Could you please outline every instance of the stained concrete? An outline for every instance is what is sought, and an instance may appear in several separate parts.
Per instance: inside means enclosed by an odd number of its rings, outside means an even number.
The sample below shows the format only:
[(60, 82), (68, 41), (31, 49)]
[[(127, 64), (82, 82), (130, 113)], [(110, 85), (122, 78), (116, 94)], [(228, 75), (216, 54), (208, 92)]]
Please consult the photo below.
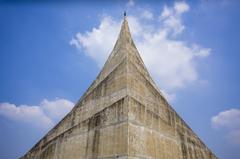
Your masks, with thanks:
[(150, 76), (143, 62), (131, 37), (126, 17), (125, 16), (118, 39), (113, 50), (99, 75), (72, 110), (29, 151), (21, 159), (111, 159), (115, 158), (124, 159), (215, 159), (217, 158), (211, 151), (198, 137), (168, 103)]

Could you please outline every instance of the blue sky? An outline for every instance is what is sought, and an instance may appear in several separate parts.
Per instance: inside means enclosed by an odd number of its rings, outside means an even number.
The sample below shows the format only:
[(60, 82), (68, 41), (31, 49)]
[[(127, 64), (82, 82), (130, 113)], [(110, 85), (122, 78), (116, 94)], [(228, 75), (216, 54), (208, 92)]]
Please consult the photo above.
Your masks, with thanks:
[(107, 1), (100, 2), (96, 1), (82, 2), (75, 1), (69, 2), (38, 2), (22, 1), (0, 2), (0, 72), (1, 76), (0, 81), (0, 158), (12, 159), (21, 156), (28, 150), (57, 122), (69, 111), (95, 78), (115, 43), (123, 16), (123, 10), (127, 11), (130, 28), (133, 38), (148, 69), (159, 87), (164, 93), (172, 105), (181, 116), (218, 157), (224, 159), (234, 159), (239, 156), (240, 142), (240, 79), (239, 70), (240, 32), (239, 9), (240, 3), (236, 1), (160, 1), (146, 1), (137, 0), (133, 1), (117, 1), (113, 2)]

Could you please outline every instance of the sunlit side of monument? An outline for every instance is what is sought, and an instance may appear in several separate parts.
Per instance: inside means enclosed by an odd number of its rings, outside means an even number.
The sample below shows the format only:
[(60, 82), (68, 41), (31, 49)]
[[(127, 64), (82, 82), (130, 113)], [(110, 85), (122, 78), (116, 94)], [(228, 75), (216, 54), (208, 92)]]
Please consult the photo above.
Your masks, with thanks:
[(131, 37), (125, 12), (124, 18), (119, 36), (114, 48), (100, 73), (95, 80), (69, 114), (68, 114), (51, 130), (28, 152), (21, 159), (110, 159), (114, 158), (129, 159), (215, 159), (217, 158), (198, 137), (181, 118), (168, 103), (150, 76)]

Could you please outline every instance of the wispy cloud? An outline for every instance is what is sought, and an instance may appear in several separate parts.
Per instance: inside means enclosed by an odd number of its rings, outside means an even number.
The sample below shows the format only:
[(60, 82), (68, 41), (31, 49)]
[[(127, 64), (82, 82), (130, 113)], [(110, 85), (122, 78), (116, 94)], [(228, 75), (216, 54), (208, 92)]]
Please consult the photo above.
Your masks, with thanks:
[(188, 12), (190, 8), (188, 4), (184, 2), (176, 2), (173, 7), (164, 6), (164, 8), (159, 18), (163, 23), (166, 31), (169, 31), (169, 33), (177, 34), (181, 34), (185, 27), (182, 22), (182, 17), (181, 19), (182, 14)]
[[(197, 44), (188, 41), (180, 40), (180, 36), (185, 29), (185, 26), (182, 19), (183, 14), (185, 14), (190, 10), (190, 6), (184, 2), (177, 2), (171, 7), (164, 5), (161, 15), (156, 15), (152, 12), (146, 9), (141, 9), (141, 14), (131, 15), (128, 18), (130, 29), (137, 47), (148, 69), (161, 88), (166, 94), (171, 94), (175, 99), (175, 90), (184, 87), (193, 82), (200, 81), (198, 72), (196, 68), (198, 58), (207, 58), (212, 50), (209, 48), (204, 48)], [(102, 18), (99, 26), (91, 29), (91, 31), (81, 33), (77, 33), (75, 37), (70, 42), (70, 44), (83, 51), (88, 56), (95, 60), (100, 67), (103, 65), (115, 42), (120, 29), (121, 20), (116, 20), (109, 15)]]
[(25, 123), (38, 128), (48, 128), (52, 126), (71, 110), (74, 105), (72, 102), (65, 99), (57, 99), (50, 101), (46, 99), (45, 99), (38, 105), (17, 105), (9, 103), (0, 103), (0, 116), (2, 116), (15, 122), (19, 123)]
[(127, 5), (129, 7), (131, 7), (135, 5), (135, 1), (133, 0), (128, 0)]
[(228, 131), (227, 138), (230, 139), (231, 142), (235, 143), (240, 144), (240, 110), (238, 109), (231, 109), (220, 112), (217, 116), (212, 117), (211, 121), (213, 128), (218, 129), (226, 129)]
[(141, 16), (146, 19), (152, 20), (154, 16), (153, 13), (148, 10), (143, 10)]
[(233, 129), (238, 128), (240, 128), (240, 110), (238, 109), (228, 109), (230, 110), (226, 110), (221, 112), (217, 115), (213, 117), (212, 118), (212, 125), (216, 128), (223, 128), (221, 127)]
[(93, 28), (92, 31), (83, 33), (77, 33), (75, 37), (70, 41), (70, 45), (76, 46), (79, 50), (80, 49), (84, 50), (84, 53), (91, 58), (96, 61), (100, 68), (102, 66), (111, 50), (116, 40), (116, 38), (118, 34), (120, 26), (120, 21), (115, 21), (109, 16), (105, 16), (101, 21), (101, 22), (98, 28)]

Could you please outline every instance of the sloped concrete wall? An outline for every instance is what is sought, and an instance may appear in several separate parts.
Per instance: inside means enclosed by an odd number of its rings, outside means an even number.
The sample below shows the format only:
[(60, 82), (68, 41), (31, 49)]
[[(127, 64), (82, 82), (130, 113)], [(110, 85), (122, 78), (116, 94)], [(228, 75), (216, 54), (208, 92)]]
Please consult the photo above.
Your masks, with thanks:
[(114, 64), (118, 65), (113, 69), (104, 71), (108, 76), (104, 78), (98, 78), (92, 85), (69, 114), (65, 117), (47, 134), (25, 155), (21, 158), (34, 159), (45, 159), (52, 158), (61, 159), (90, 158), (88, 159), (97, 158), (102, 158), (127, 156), (127, 134), (128, 130), (127, 125), (127, 88), (126, 61), (123, 60)]
[(96, 114), (92, 117), (84, 121), (79, 124), (74, 126), (63, 133), (61, 135), (57, 136), (47, 143), (41, 146), (36, 147), (26, 155), (22, 158), (31, 159), (83, 159), (106, 158), (111, 158), (124, 157), (126, 158), (128, 150), (127, 145), (128, 140), (127, 109), (127, 98), (123, 98), (112, 105), (104, 109)]
[(103, 69), (95, 80), (70, 113), (61, 121), (22, 158), (25, 159), (114, 159), (112, 158), (131, 159), (216, 159), (216, 157), (180, 117), (168, 103), (159, 90), (149, 74), (131, 38), (127, 22), (125, 16), (118, 40)]
[(139, 65), (139, 61), (133, 61), (130, 57), (128, 64), (128, 88), (129, 102), (128, 106), (129, 112), (128, 116), (129, 128), (129, 157), (137, 158), (156, 159), (213, 159), (217, 158), (206, 146), (172, 108), (165, 99), (150, 81), (150, 79), (146, 77), (146, 72)]

